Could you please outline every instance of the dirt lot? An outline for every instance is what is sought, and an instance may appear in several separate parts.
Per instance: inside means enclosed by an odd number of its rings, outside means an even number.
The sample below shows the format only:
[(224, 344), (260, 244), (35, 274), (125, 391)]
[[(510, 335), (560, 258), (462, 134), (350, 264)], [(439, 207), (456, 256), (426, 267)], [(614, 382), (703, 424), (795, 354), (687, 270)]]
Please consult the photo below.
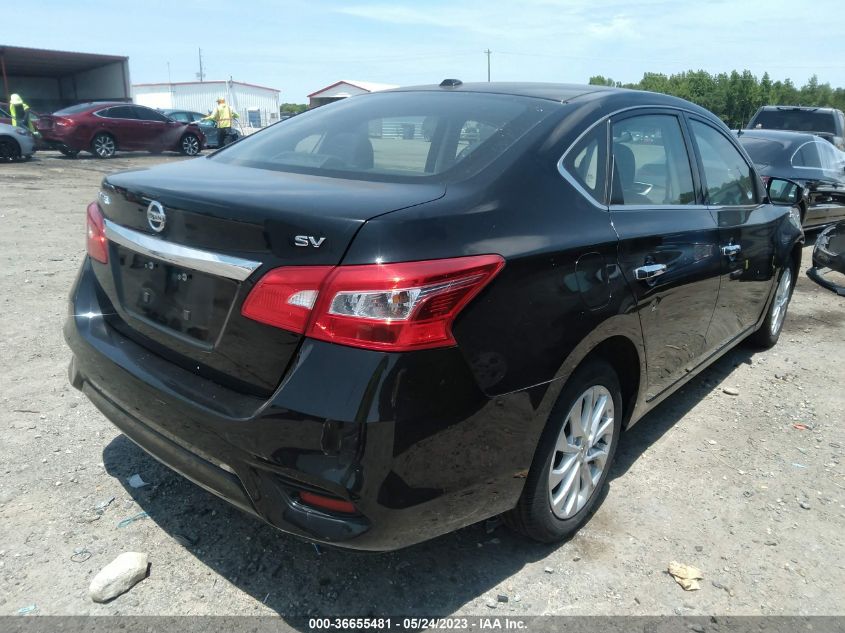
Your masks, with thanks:
[[(554, 547), (533, 545), (494, 525), (477, 525), (401, 552), (379, 555), (317, 549), (250, 518), (163, 467), (128, 441), (66, 380), (68, 353), (61, 336), (68, 292), (84, 250), (84, 206), (95, 197), (100, 179), (108, 172), (181, 158), (132, 155), (108, 161), (70, 160), (46, 151), (29, 164), (0, 164), (0, 438), (0, 616), (35, 605), (38, 614), (423, 614), (549, 614), (845, 614), (845, 478), (843, 468), (845, 392), (845, 300), (821, 289), (801, 275), (779, 346), (765, 354), (736, 349), (624, 435), (608, 496), (592, 521), (570, 542)], [(86, 597), (91, 576), (123, 551), (149, 552), (151, 575), (128, 593), (103, 606)], [(700, 567), (704, 576), (701, 591), (686, 593), (664, 572), (672, 559)], [(136, 472), (153, 485), (133, 490), (126, 480)], [(143, 512), (149, 515), (121, 527), (119, 522)], [(804, 251), (805, 268), (810, 259), (810, 245)]]

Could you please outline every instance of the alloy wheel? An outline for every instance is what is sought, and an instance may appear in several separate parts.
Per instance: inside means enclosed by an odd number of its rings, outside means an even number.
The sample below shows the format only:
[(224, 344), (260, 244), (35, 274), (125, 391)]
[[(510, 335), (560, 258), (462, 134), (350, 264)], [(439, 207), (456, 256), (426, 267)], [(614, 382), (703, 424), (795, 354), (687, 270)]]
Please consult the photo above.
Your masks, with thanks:
[(777, 288), (775, 296), (773, 300), (772, 315), (770, 329), (772, 336), (776, 336), (779, 332), (783, 324), (787, 310), (789, 300), (792, 281), (791, 282), (792, 274), (791, 269), (787, 267), (784, 270)]
[(200, 150), (199, 141), (195, 136), (189, 134), (182, 138), (182, 152), (186, 155), (190, 156), (194, 156), (198, 154)]
[(101, 158), (109, 158), (113, 156), (115, 152), (115, 144), (114, 140), (111, 136), (104, 134), (100, 134), (94, 140), (94, 149), (97, 156)]
[(596, 491), (606, 465), (615, 430), (613, 397), (607, 388), (601, 385), (595, 385), (584, 391), (568, 412), (557, 440), (549, 474), (549, 500), (554, 514), (561, 519), (569, 519), (580, 511)]

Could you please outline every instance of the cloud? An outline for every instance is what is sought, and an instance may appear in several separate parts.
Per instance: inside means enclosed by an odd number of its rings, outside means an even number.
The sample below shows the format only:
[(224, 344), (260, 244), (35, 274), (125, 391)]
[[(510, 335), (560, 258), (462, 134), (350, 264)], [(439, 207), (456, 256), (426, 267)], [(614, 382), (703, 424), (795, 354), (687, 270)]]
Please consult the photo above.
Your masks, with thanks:
[(609, 39), (623, 38), (630, 39), (640, 39), (641, 35), (636, 29), (634, 21), (629, 17), (622, 15), (615, 15), (609, 23), (604, 23), (594, 22), (587, 25), (587, 32), (595, 38), (604, 40)]

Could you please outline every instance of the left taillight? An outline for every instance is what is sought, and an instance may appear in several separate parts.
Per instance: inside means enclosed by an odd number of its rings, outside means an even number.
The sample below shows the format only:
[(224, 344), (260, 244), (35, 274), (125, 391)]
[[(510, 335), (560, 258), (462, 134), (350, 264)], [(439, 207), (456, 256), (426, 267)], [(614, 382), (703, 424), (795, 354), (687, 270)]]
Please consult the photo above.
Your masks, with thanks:
[(87, 207), (87, 234), (86, 245), (88, 254), (97, 261), (105, 264), (108, 263), (108, 242), (105, 233), (105, 224), (104, 217), (97, 203), (93, 202)]
[(259, 281), (244, 303), (241, 314), (251, 319), (321, 340), (362, 348), (389, 351), (405, 351), (451, 346), (457, 344), (450, 329), (457, 315), (493, 278), (506, 263), (500, 255), (480, 255), (466, 257), (399, 263), (327, 267), (289, 267), (272, 270)]

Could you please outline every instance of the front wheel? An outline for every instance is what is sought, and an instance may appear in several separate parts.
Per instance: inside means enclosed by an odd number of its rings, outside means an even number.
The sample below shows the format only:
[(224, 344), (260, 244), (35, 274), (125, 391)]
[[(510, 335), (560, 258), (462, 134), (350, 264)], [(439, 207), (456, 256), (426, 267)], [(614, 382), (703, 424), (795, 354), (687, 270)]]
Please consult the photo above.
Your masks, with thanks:
[(111, 158), (115, 155), (116, 149), (116, 144), (113, 137), (109, 134), (105, 133), (98, 133), (94, 138), (92, 142), (92, 153), (99, 158), (104, 159)]
[(782, 331), (788, 307), (795, 284), (795, 272), (791, 263), (783, 268), (778, 284), (765, 318), (759, 330), (748, 338), (752, 345), (762, 349), (769, 349), (776, 344)]
[(614, 369), (602, 359), (595, 359), (581, 366), (571, 377), (561, 393), (539, 442), (524, 490), (515, 508), (503, 516), (510, 527), (535, 540), (548, 543), (564, 539), (572, 535), (587, 522), (600, 501), (615, 454), (621, 430), (622, 408), (619, 381)]
[(17, 160), (21, 157), (21, 149), (19, 144), (13, 138), (2, 138), (0, 141), (0, 161)]
[(182, 154), (189, 156), (195, 156), (199, 154), (201, 150), (200, 143), (198, 137), (192, 134), (185, 134), (180, 141), (180, 150)]

